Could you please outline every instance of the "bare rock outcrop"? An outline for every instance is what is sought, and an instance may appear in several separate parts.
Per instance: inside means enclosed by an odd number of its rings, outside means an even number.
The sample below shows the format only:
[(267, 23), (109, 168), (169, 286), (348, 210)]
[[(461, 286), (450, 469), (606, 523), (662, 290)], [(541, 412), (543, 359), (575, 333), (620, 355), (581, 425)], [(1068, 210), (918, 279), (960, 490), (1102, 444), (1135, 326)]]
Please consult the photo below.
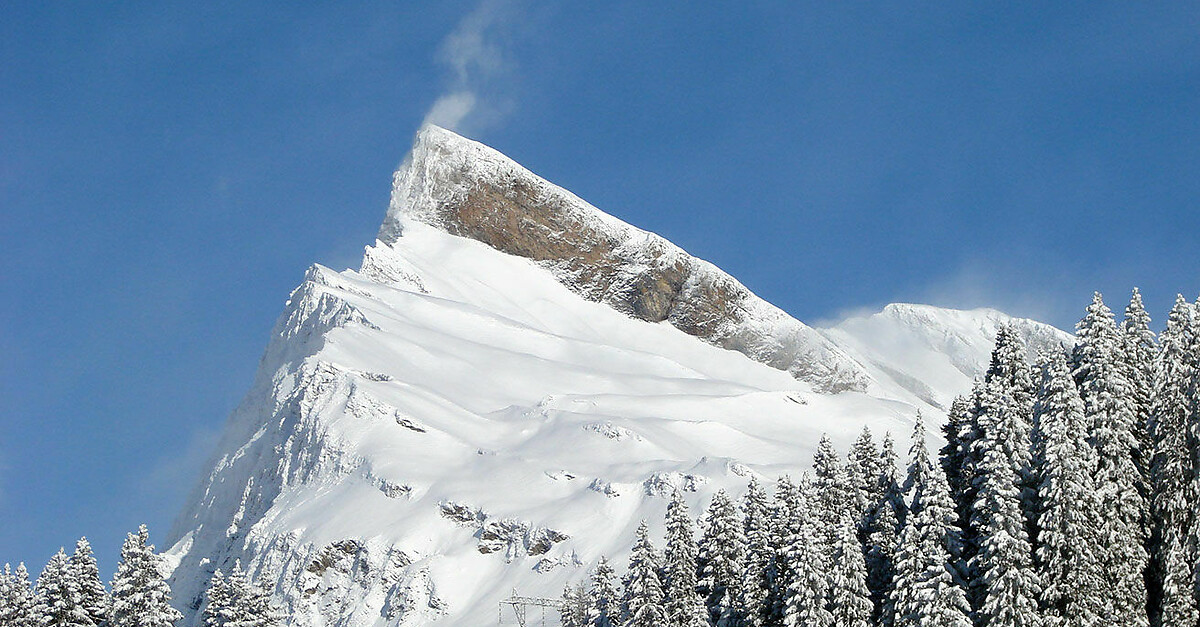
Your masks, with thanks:
[(866, 389), (868, 378), (860, 365), (820, 334), (752, 293), (735, 279), (709, 263), (692, 256), (660, 236), (636, 228), (598, 210), (571, 193), (544, 180), (493, 149), (432, 125), (421, 130), (411, 153), (395, 176), (391, 206), (377, 238), (387, 245), (402, 237), (404, 220), (416, 220), (486, 244), (502, 252), (531, 259), (551, 271), (565, 285), (590, 300), (602, 302), (627, 315), (651, 322), (666, 322), (687, 333), (785, 371), (825, 392)]

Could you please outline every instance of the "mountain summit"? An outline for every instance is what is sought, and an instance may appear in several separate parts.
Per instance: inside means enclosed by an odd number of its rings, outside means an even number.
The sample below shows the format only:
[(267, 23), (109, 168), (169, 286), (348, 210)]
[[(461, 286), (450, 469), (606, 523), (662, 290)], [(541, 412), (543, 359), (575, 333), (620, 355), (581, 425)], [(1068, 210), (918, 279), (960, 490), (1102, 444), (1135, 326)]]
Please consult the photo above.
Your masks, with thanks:
[[(735, 279), (659, 237), (618, 221), (489, 148), (439, 128), (425, 127), (396, 176), (388, 215), (359, 269), (339, 272), (313, 265), (290, 297), (273, 331), (249, 393), (230, 418), (210, 465), (171, 532), (172, 582), (187, 625), (196, 625), (208, 577), (238, 560), (270, 589), (296, 626), (482, 625), (494, 622), (498, 601), (511, 593), (556, 597), (566, 583), (580, 580), (602, 555), (620, 562), (638, 523), (646, 518), (659, 538), (666, 495), (681, 489), (694, 508), (719, 488), (740, 494), (749, 478), (802, 473), (822, 432), (844, 449), (865, 424), (877, 434), (907, 435), (918, 409), (933, 417), (983, 369), (997, 326), (1014, 320), (991, 310), (964, 312), (904, 304), (821, 331), (807, 326), (751, 293)], [(1070, 341), (1070, 335), (1033, 321), (1014, 321), (1033, 344)]]
[(762, 363), (783, 370), (825, 392), (866, 389), (867, 377), (860, 365), (811, 328), (753, 294), (738, 281), (711, 264), (690, 255), (662, 237), (631, 226), (599, 210), (568, 191), (546, 181), (495, 150), (433, 125), (420, 130), (413, 150), (396, 175), (391, 205), (378, 237), (381, 243), (394, 246), (403, 235), (405, 222), (416, 221), (485, 243), (501, 252), (533, 260), (553, 274), (565, 286), (585, 298), (605, 304), (629, 316), (650, 322), (663, 322), (720, 347), (738, 351)]

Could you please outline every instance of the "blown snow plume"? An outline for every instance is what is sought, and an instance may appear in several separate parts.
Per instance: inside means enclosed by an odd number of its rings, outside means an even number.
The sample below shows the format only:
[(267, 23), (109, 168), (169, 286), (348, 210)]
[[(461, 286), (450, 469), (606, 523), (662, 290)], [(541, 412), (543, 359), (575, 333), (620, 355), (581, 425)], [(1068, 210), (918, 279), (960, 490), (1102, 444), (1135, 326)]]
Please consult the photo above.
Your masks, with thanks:
[(486, 126), (499, 120), (511, 105), (511, 99), (504, 94), (501, 80), (508, 72), (511, 62), (498, 36), (514, 18), (517, 11), (516, 3), (509, 0), (482, 0), (471, 13), (467, 14), (441, 44), (437, 59), (449, 72), (446, 91), (436, 99), (425, 116), (425, 125), (437, 125), (458, 130)]
[[(387, 218), (357, 271), (311, 267), (279, 316), (250, 392), (230, 418), (211, 464), (171, 532), (172, 583), (187, 625), (195, 625), (209, 575), (240, 560), (300, 626), (483, 625), (494, 622), (498, 601), (516, 589), (527, 595), (555, 596), (604, 556), (622, 562), (641, 519), (661, 538), (665, 496), (682, 489), (694, 511), (718, 489), (740, 494), (749, 478), (801, 473), (823, 431), (844, 448), (863, 427), (906, 435), (918, 408), (931, 415), (983, 369), (996, 325), (1009, 320), (996, 312), (957, 312), (908, 306), (832, 330), (813, 330), (756, 297), (732, 278), (662, 239), (616, 220), (491, 150), (438, 128), (426, 127), (397, 176)], [(1049, 338), (1070, 338), (1056, 329), (1027, 322)]]

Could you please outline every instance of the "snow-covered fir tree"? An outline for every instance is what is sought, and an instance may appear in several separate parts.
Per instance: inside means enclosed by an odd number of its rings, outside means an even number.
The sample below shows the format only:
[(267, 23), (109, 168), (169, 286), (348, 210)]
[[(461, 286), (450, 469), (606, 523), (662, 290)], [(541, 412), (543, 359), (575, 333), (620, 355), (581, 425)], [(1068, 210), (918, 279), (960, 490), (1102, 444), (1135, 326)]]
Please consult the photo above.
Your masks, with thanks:
[(620, 604), (616, 586), (616, 579), (615, 574), (605, 557), (601, 556), (592, 574), (589, 596), (591, 608), (589, 615), (590, 624), (594, 627), (618, 627), (620, 623)]
[(567, 585), (563, 593), (563, 601), (560, 611), (560, 620), (562, 627), (589, 627), (589, 600), (586, 588), (581, 582), (574, 585)]
[(112, 601), (109, 613), (109, 626), (114, 627), (170, 627), (183, 616), (170, 605), (170, 589), (163, 577), (162, 560), (154, 551), (154, 547), (148, 543), (148, 532), (146, 526), (142, 524), (136, 533), (129, 533), (121, 549), (121, 559), (111, 585)]
[(1035, 409), (1035, 423), (1039, 432), (1036, 475), (1040, 508), (1038, 519), (1039, 543), (1036, 552), (1038, 570), (1043, 587), (1040, 599), (1047, 627), (1090, 627), (1104, 624), (1102, 589), (1098, 584), (1103, 576), (1103, 565), (1096, 559), (1094, 543), (1101, 523), (1094, 479), (1096, 464), (1095, 452), (1088, 441), (1088, 425), (1082, 400), (1063, 353), (1051, 355), (1044, 372)]
[(850, 514), (853, 506), (850, 496), (846, 470), (828, 435), (823, 435), (814, 454), (812, 482), (815, 496), (814, 507), (818, 514), (821, 544), (827, 558), (832, 555), (832, 549), (837, 537), (837, 532), (842, 516)]
[[(1007, 512), (1008, 480), (1013, 482), (1012, 493), (1016, 500), (1016, 512), (1020, 514), (1022, 533), (1011, 541), (1025, 549), (1024, 561), (1032, 561), (1030, 538), (1036, 519), (1036, 489), (1032, 475), (1030, 438), (1034, 392), (1026, 345), (1016, 330), (1008, 325), (1000, 325), (986, 375), (972, 390), (969, 413), (971, 420), (959, 437), (961, 443), (969, 448), (963, 456), (964, 467), (959, 470), (961, 480), (968, 482), (964, 493), (956, 495), (962, 529), (962, 568), (967, 584), (968, 597), (975, 611), (980, 612), (987, 594), (982, 566), (998, 557), (995, 553), (983, 560), (985, 535), (1004, 534), (1008, 521), (1003, 521), (989, 529), (990, 518), (996, 511)], [(1006, 466), (1003, 477), (996, 477), (995, 466), (1002, 463)], [(986, 485), (992, 488), (990, 495), (982, 493)]]
[[(976, 418), (981, 438), (975, 442), (980, 452), (975, 458), (977, 464), (981, 463), (986, 450), (989, 425), (984, 422), (995, 417), (982, 415), (987, 411), (996, 409), (997, 400), (1004, 399), (1005, 419), (1010, 422), (1014, 440), (1004, 440), (1005, 455), (1018, 478), (1022, 511), (1026, 518), (1027, 529), (1033, 527), (1036, 516), (1036, 481), (1032, 474), (1032, 452), (1030, 441), (1032, 426), (1032, 411), (1036, 392), (1027, 354), (1027, 346), (1016, 329), (1009, 325), (1003, 325), (998, 329), (996, 343), (984, 381), (981, 414)], [(978, 483), (979, 478), (978, 474), (972, 479)]]
[[(979, 418), (983, 406), (985, 383), (982, 378), (975, 381), (969, 394), (958, 398), (952, 406), (945, 429), (947, 445), (941, 449), (941, 462), (957, 512), (961, 543), (961, 552), (956, 566), (964, 581), (969, 599), (976, 608), (979, 602), (978, 575), (974, 570), (979, 544), (978, 521), (974, 515), (979, 483), (977, 469), (982, 450), (980, 444), (982, 437)], [(996, 355), (993, 351), (992, 362), (996, 362)]]
[(969, 478), (964, 475), (968, 467), (967, 460), (968, 453), (974, 440), (975, 421), (971, 411), (972, 407), (970, 397), (959, 395), (952, 401), (942, 431), (946, 443), (939, 452), (939, 459), (957, 509), (961, 516), (963, 509), (960, 501), (965, 498), (968, 488)]
[(696, 589), (696, 554), (697, 550), (693, 527), (686, 504), (680, 491), (676, 489), (667, 508), (663, 571), (664, 602), (668, 627), (708, 627), (708, 610)]
[[(911, 504), (918, 495), (916, 493), (924, 486), (928, 486), (933, 464), (926, 445), (926, 438), (923, 414), (918, 410), (915, 418), (914, 431), (911, 441), (909, 452), (909, 462), (902, 488), (902, 493), (907, 502)], [(909, 511), (914, 511), (910, 504)]]
[(800, 532), (799, 528), (803, 521), (799, 490), (788, 475), (783, 475), (777, 481), (771, 511), (771, 541), (774, 551), (775, 579), (771, 592), (771, 625), (782, 625), (785, 612), (786, 593), (795, 574), (789, 559), (792, 539)]
[(36, 603), (34, 611), (41, 627), (91, 627), (95, 625), (83, 604), (79, 583), (76, 578), (76, 573), (64, 551), (60, 549), (47, 564), (37, 579), (36, 588)]
[(1142, 475), (1137, 466), (1136, 408), (1133, 401), (1134, 391), (1126, 376), (1120, 360), (1121, 338), (1111, 311), (1104, 304), (1100, 294), (1096, 292), (1084, 318), (1077, 325), (1078, 342), (1074, 355), (1075, 377), (1079, 385), (1097, 454), (1096, 487), (1104, 514), (1098, 534), (1098, 558), (1106, 565), (1104, 587), (1108, 601), (1108, 619), (1129, 627), (1143, 627), (1149, 623), (1146, 612), (1147, 596), (1144, 577), (1147, 562)]
[(769, 623), (772, 613), (771, 594), (774, 583), (774, 551), (772, 546), (767, 495), (756, 479), (751, 478), (743, 502), (743, 534), (747, 543), (740, 589), (740, 605), (742, 609), (742, 624), (748, 627), (763, 627)]
[(107, 591), (100, 577), (98, 566), (91, 547), (86, 538), (81, 538), (76, 545), (75, 551), (70, 559), (71, 566), (75, 572), (74, 576), (79, 587), (80, 603), (96, 625), (102, 625), (106, 620), (109, 601)]
[(233, 609), (229, 584), (226, 576), (221, 570), (217, 568), (210, 579), (205, 595), (205, 602), (202, 614), (203, 623), (204, 627), (225, 627), (233, 621)]
[[(977, 614), (981, 627), (1035, 627), (1040, 624), (1038, 601), (1041, 587), (1032, 563), (1032, 552), (1028, 532), (1028, 519), (1023, 507), (1023, 474), (1030, 472), (1029, 417), (1032, 407), (1026, 407), (1023, 385), (1015, 376), (989, 376), (986, 381), (979, 416), (982, 437), (977, 443), (982, 454), (976, 469), (978, 495), (973, 513), (979, 545), (972, 572), (978, 578), (976, 582), (979, 606)], [(1023, 345), (1013, 333), (1007, 344), (998, 338), (997, 351), (1008, 350), (1007, 361), (1015, 360), (1019, 343), (1023, 362)]]
[(1120, 349), (1119, 354), (1123, 371), (1130, 385), (1135, 412), (1135, 433), (1136, 439), (1135, 460), (1142, 477), (1144, 508), (1143, 516), (1150, 516), (1150, 507), (1148, 495), (1149, 485), (1149, 470), (1153, 448), (1149, 433), (1153, 403), (1156, 363), (1158, 352), (1157, 338), (1150, 327), (1152, 319), (1146, 310), (1139, 290), (1134, 288), (1120, 327)]
[(894, 617), (893, 624), (899, 627), (971, 627), (969, 603), (953, 567), (953, 557), (958, 549), (957, 515), (943, 471), (929, 457), (923, 420), (918, 416), (913, 435), (908, 476), (905, 483), (910, 487), (909, 512), (901, 535), (895, 569), (896, 573), (890, 606)]
[(35, 627), (40, 624), (34, 610), (36, 602), (27, 570), (22, 562), (13, 570), (10, 565), (6, 563), (3, 570), (0, 574), (0, 625), (7, 627)]
[(861, 545), (858, 541), (855, 522), (850, 513), (846, 513), (838, 526), (837, 537), (832, 553), (833, 559), (830, 565), (828, 610), (835, 626), (842, 627), (869, 627), (873, 608), (866, 582), (866, 569)]
[(732, 501), (724, 491), (719, 491), (712, 499), (703, 521), (704, 530), (698, 549), (697, 565), (698, 569), (698, 590), (704, 596), (711, 622), (718, 627), (734, 626), (740, 618), (740, 608), (738, 604), (745, 551), (745, 540), (742, 529), (742, 522)]
[(906, 513), (898, 471), (898, 465), (893, 440), (890, 434), (885, 434), (880, 456), (879, 473), (877, 481), (877, 492), (880, 496), (873, 509), (865, 548), (868, 586), (873, 604), (873, 621), (881, 627), (892, 627), (894, 616), (891, 591), (894, 587), (895, 563), (899, 550), (901, 521)]
[(847, 470), (849, 490), (855, 507), (856, 523), (859, 527), (860, 539), (865, 542), (870, 532), (870, 522), (876, 504), (883, 496), (879, 480), (881, 463), (880, 452), (868, 427), (864, 426), (863, 430), (853, 444), (847, 457)]
[(1200, 610), (1195, 588), (1197, 553), (1194, 530), (1198, 524), (1195, 506), (1200, 490), (1197, 486), (1198, 476), (1196, 464), (1200, 438), (1193, 430), (1200, 410), (1196, 381), (1200, 363), (1200, 350), (1197, 346), (1198, 324), (1193, 306), (1178, 295), (1160, 338), (1160, 353), (1157, 364), (1154, 404), (1149, 428), (1154, 448), (1150, 472), (1153, 491), (1152, 511), (1155, 524), (1155, 541), (1152, 546), (1162, 587), (1160, 604), (1155, 608), (1163, 627), (1194, 627), (1200, 620)]
[(791, 572), (785, 593), (783, 623), (787, 627), (833, 627), (833, 619), (827, 608), (828, 589), (827, 562), (821, 539), (821, 521), (818, 512), (811, 506), (816, 503), (810, 481), (804, 478), (796, 491), (794, 534), (789, 538), (786, 559)]
[(235, 562), (226, 580), (226, 589), (229, 620), (225, 623), (225, 627), (276, 627), (282, 624), (284, 618), (271, 605), (268, 591), (260, 585), (250, 579), (246, 572), (242, 569), (240, 562)]
[(644, 520), (637, 530), (636, 539), (625, 580), (622, 614), (622, 627), (661, 627), (666, 624), (666, 615), (664, 607), (662, 586), (659, 577), (659, 560), (650, 539), (648, 525)]

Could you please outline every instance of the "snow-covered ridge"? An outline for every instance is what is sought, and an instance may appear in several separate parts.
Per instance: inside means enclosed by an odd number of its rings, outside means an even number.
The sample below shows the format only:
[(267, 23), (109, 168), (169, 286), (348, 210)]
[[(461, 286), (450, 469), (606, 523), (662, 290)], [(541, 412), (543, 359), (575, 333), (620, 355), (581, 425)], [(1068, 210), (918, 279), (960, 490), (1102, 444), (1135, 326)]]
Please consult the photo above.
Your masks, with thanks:
[[(188, 627), (194, 626), (209, 574), (239, 559), (261, 581), (267, 581), (295, 627), (493, 624), (498, 602), (515, 588), (526, 595), (555, 596), (604, 556), (623, 561), (634, 529), (645, 518), (659, 538), (666, 494), (681, 488), (694, 510), (720, 488), (738, 495), (749, 478), (803, 473), (822, 432), (844, 450), (865, 424), (878, 435), (891, 431), (903, 445), (918, 409), (931, 416), (985, 367), (996, 326), (1012, 319), (992, 311), (961, 312), (904, 304), (818, 332), (787, 317), (775, 328), (759, 313), (742, 322), (766, 340), (801, 329), (869, 382), (865, 392), (818, 393), (788, 372), (706, 341), (673, 325), (647, 322), (562, 280), (570, 270), (500, 249), (436, 223), (438, 194), (459, 189), (438, 181), (475, 168), (520, 168), (482, 149), (456, 147), (449, 156), (422, 158), (438, 146), (418, 147), (399, 175), (389, 220), (357, 271), (311, 267), (289, 299), (270, 339), (251, 390), (230, 419), (211, 464), (170, 534), (173, 586)], [(659, 239), (582, 205), (580, 218), (627, 247), (635, 240), (658, 248), (648, 263), (671, 258), (715, 280), (724, 275)], [(1015, 321), (1049, 343), (1070, 337), (1032, 321)], [(467, 141), (427, 129), (420, 141)], [(551, 187), (519, 172), (511, 180)], [(463, 155), (483, 150), (479, 165)]]
[(993, 309), (955, 310), (925, 305), (897, 303), (885, 306), (882, 311), (871, 315), (851, 317), (828, 329), (822, 329), (822, 333), (862, 364), (875, 382), (892, 394), (905, 399), (904, 392), (911, 394), (916, 400), (940, 409), (948, 408), (950, 401), (968, 387), (973, 379), (982, 375), (987, 365), (992, 343), (1000, 326), (1006, 324), (1016, 329), (1026, 343), (1032, 360), (1038, 351), (1073, 344), (1074, 336), (1052, 326), (1033, 320), (1013, 317)]
[(563, 189), (548, 182), (493, 149), (435, 126), (427, 126), (419, 132), (413, 149), (396, 174), (390, 207), (378, 237), (384, 245), (396, 245), (404, 235), (407, 222), (419, 222), (486, 243), (500, 251), (535, 260), (576, 293), (639, 319), (666, 323), (723, 348), (739, 351), (773, 367), (787, 371), (821, 391), (864, 390), (869, 382), (860, 366), (814, 330), (755, 295), (735, 279), (709, 263), (692, 256), (665, 239), (622, 222)]

